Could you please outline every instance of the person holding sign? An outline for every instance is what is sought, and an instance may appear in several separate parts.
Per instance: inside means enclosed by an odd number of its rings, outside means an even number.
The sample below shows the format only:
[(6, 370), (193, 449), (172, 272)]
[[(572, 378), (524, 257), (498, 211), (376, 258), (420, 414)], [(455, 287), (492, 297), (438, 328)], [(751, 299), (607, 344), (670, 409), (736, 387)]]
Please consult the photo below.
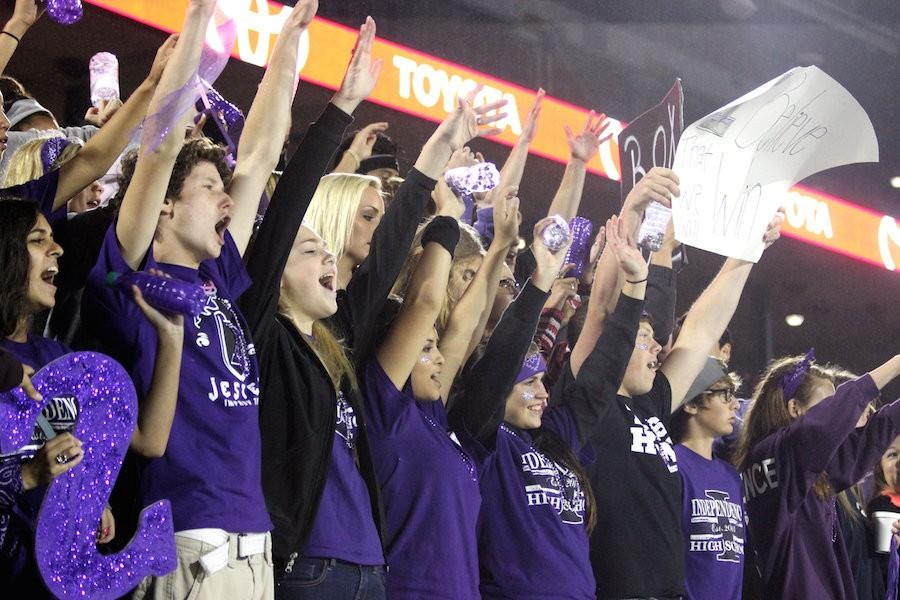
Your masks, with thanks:
[[(591, 441), (597, 459), (587, 466), (596, 495), (599, 521), (591, 540), (591, 557), (597, 584), (597, 597), (605, 599), (638, 598), (676, 598), (684, 595), (684, 562), (681, 523), (681, 480), (668, 426), (671, 413), (676, 408), (703, 367), (710, 347), (718, 340), (734, 312), (753, 263), (730, 258), (691, 309), (678, 339), (664, 364), (657, 362), (661, 347), (653, 338), (653, 326), (646, 318), (634, 329), (634, 346), (609, 351), (624, 355), (627, 366), (621, 371), (610, 369), (605, 374), (605, 393), (597, 395)], [(643, 283), (632, 279), (619, 283), (618, 267), (611, 251), (605, 248), (598, 265), (585, 325), (555, 392), (563, 390), (579, 377), (586, 360), (602, 332), (610, 304), (617, 302), (621, 286)], [(670, 206), (672, 197), (679, 194), (677, 174), (667, 168), (652, 168), (627, 196), (622, 211), (626, 235), (635, 236), (645, 209), (652, 200)], [(762, 237), (767, 245), (779, 238), (782, 215), (777, 214)], [(609, 486), (611, 480), (622, 484)]]

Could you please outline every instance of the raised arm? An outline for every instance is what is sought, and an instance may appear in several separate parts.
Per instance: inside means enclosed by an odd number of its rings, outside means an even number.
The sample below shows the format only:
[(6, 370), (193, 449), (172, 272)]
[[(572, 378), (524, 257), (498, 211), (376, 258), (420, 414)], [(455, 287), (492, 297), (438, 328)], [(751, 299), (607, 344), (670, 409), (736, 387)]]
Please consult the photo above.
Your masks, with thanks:
[(7, 66), (22, 39), (30, 28), (42, 14), (43, 9), (39, 9), (36, 0), (16, 0), (12, 17), (5, 24), (0, 35), (0, 74), (4, 74)]
[[(867, 466), (872, 467), (884, 449), (897, 434), (894, 423), (898, 422), (896, 409), (892, 408), (886, 413), (874, 421), (873, 429), (867, 433), (856, 431), (856, 424), (866, 405), (877, 398), (880, 388), (890, 382), (890, 377), (897, 375), (900, 368), (900, 358), (896, 357), (864, 376), (840, 385), (834, 394), (808, 409), (789, 425), (781, 434), (781, 446), (789, 452), (795, 473), (796, 483), (788, 488), (789, 494), (787, 501), (791, 507), (799, 505), (822, 473), (829, 469), (835, 469), (827, 474), (837, 482), (845, 482), (858, 468), (859, 460), (875, 459)], [(877, 450), (871, 442), (878, 442)], [(852, 451), (861, 453), (851, 456)]]
[(608, 122), (605, 114), (596, 115), (593, 110), (589, 112), (585, 125), (577, 137), (568, 125), (563, 126), (570, 151), (570, 159), (567, 164), (561, 182), (548, 211), (548, 216), (558, 214), (568, 221), (576, 216), (581, 201), (586, 174), (586, 165), (598, 152), (600, 146), (610, 138), (611, 134), (604, 134), (608, 126)]
[(414, 167), (398, 190), (389, 208), (374, 234), (368, 257), (353, 274), (347, 289), (355, 332), (353, 342), (360, 355), (367, 354), (376, 340), (371, 340), (372, 324), (380, 312), (401, 270), (414, 240), (417, 228), (423, 217), (437, 179), (441, 178), (451, 155), (475, 137), (496, 134), (499, 130), (490, 126), (504, 115), (489, 113), (503, 106), (506, 102), (472, 106), (477, 89), (457, 104), (457, 108), (441, 123), (423, 147)]
[(651, 260), (648, 275), (645, 309), (653, 319), (654, 338), (665, 347), (674, 328), (676, 303), (677, 297), (676, 278), (672, 266), (672, 255), (678, 243), (674, 238), (673, 224), (670, 220), (663, 243), (659, 250), (651, 254)]
[(546, 92), (541, 88), (537, 93), (535, 100), (522, 126), (522, 132), (513, 147), (506, 161), (500, 171), (498, 187), (512, 186), (517, 187), (521, 181), (530, 145), (535, 137), (543, 99)]
[(551, 220), (545, 219), (535, 224), (534, 251), (537, 266), (532, 276), (514, 302), (507, 308), (490, 337), (484, 353), (467, 374), (465, 391), (458, 403), (453, 407), (451, 418), (463, 425), (470, 434), (483, 443), (494, 435), (503, 418), (506, 399), (515, 384), (516, 377), (527, 354), (543, 305), (562, 265), (567, 247), (552, 253), (542, 242), (540, 232)]
[[(623, 282), (617, 262), (608, 244), (603, 250), (598, 261), (594, 277), (586, 320), (578, 341), (573, 349), (570, 362), (573, 373), (577, 375), (579, 369), (594, 347), (602, 331), (604, 321), (616, 305)], [(677, 177), (673, 171), (659, 167), (654, 167), (639, 181), (626, 198), (620, 216), (626, 231), (631, 238), (636, 238), (646, 207), (653, 201), (657, 201), (666, 206), (671, 206), (671, 198), (679, 193)]]
[[(728, 258), (717, 275), (691, 308), (672, 350), (660, 369), (669, 380), (672, 392), (672, 411), (680, 405), (685, 394), (705, 363), (710, 349), (721, 336), (734, 314), (745, 284), (754, 263), (732, 258)], [(780, 236), (780, 228), (784, 218), (780, 210), (769, 224), (764, 238), (768, 247)]]
[[(123, 258), (132, 269), (138, 269), (154, 237), (172, 170), (184, 140), (182, 124), (186, 124), (188, 117), (187, 111), (152, 150), (147, 144), (155, 144), (152, 140), (142, 140), (138, 158), (132, 180), (124, 196), (116, 226), (116, 233), (122, 252)], [(148, 113), (153, 115), (162, 109), (172, 93), (182, 88), (197, 70), (207, 25), (212, 15), (216, 0), (191, 0), (187, 9), (183, 28), (151, 101)], [(171, 42), (170, 38), (159, 52), (164, 51)]]
[(295, 238), (320, 180), (325, 173), (347, 127), (352, 120), (351, 114), (373, 89), (378, 73), (378, 66), (371, 63), (370, 46), (375, 33), (375, 23), (367, 21), (361, 28), (354, 52), (349, 62), (341, 86), (318, 120), (312, 124), (285, 168), (276, 188), (253, 247), (245, 257), (248, 273), (254, 283), (241, 298), (242, 309), (254, 338), (260, 337), (261, 328), (269, 326), (277, 310), (281, 279)]
[(85, 144), (82, 150), (60, 167), (58, 184), (54, 202), (54, 210), (61, 208), (68, 200), (105, 174), (122, 153), (130, 141), (133, 133), (147, 114), (149, 105), (176, 44), (176, 36), (171, 36), (158, 50), (148, 76), (129, 97), (126, 101)]
[(492, 206), (495, 228), (495, 236), (476, 275), (450, 314), (447, 325), (439, 344), (439, 348), (445, 360), (440, 376), (443, 398), (446, 403), (452, 385), (458, 373), (483, 334), (499, 283), (501, 268), (509, 248), (518, 236), (518, 212), (519, 200), (516, 196), (516, 187), (497, 188), (491, 191), (493, 197)]
[(458, 221), (449, 217), (439, 216), (431, 221), (422, 237), (423, 253), (410, 282), (402, 308), (392, 324), (385, 340), (379, 345), (376, 355), (379, 364), (398, 391), (403, 388), (421, 354), (425, 342), (432, 333), (446, 293), (453, 251), (459, 238)]
[(271, 59), (248, 114), (241, 138), (234, 172), (228, 191), (234, 203), (231, 221), (228, 228), (239, 251), (243, 255), (252, 233), (260, 199), (272, 170), (276, 167), (281, 153), (281, 141), (287, 136), (291, 123), (291, 107), (294, 95), (298, 61), (298, 47), (302, 33), (307, 29), (318, 8), (318, 0), (301, 0), (292, 9), (276, 42)]
[(576, 376), (575, 383), (565, 388), (562, 400), (570, 409), (577, 424), (582, 440), (587, 439), (594, 428), (603, 418), (610, 404), (615, 398), (622, 383), (628, 363), (637, 343), (642, 343), (637, 336), (646, 288), (647, 266), (633, 240), (627, 233), (624, 221), (614, 215), (607, 223), (608, 249), (613, 254), (626, 282), (615, 308), (594, 347), (577, 372), (573, 371)]

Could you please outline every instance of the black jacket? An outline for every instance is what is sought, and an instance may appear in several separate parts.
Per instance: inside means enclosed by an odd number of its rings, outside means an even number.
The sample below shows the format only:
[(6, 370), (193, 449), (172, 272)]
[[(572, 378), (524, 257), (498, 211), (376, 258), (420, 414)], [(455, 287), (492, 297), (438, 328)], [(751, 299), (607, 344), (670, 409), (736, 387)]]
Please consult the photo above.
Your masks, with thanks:
[[(263, 488), (273, 525), (273, 556), (278, 563), (287, 562), (291, 554), (303, 551), (320, 502), (331, 457), (336, 417), (336, 393), (326, 369), (295, 327), (277, 312), (281, 278), (294, 240), (319, 181), (352, 118), (329, 103), (319, 120), (313, 124), (285, 169), (255, 241), (245, 260), (254, 285), (241, 297), (241, 308), (251, 331), (258, 358), (261, 384), (260, 425), (262, 434)], [(339, 321), (350, 327), (367, 313), (348, 314), (350, 307), (360, 306), (359, 297), (372, 309), (380, 303), (371, 289), (380, 289), (386, 297), (410, 247), (399, 248), (396, 241), (385, 240), (383, 230), (392, 223), (390, 209), (376, 232), (367, 264), (377, 260), (377, 268), (360, 265), (364, 273), (393, 274), (388, 284), (382, 277), (369, 277), (365, 286), (353, 281), (339, 304)], [(354, 410), (358, 427), (357, 449), (359, 470), (367, 486), (378, 531), (383, 538), (384, 518), (366, 428), (365, 408), (359, 391), (343, 386), (343, 394)], [(435, 182), (413, 169), (398, 193), (392, 208), (412, 204), (425, 206)], [(399, 219), (413, 234), (419, 218), (406, 214)], [(380, 238), (394, 248), (376, 251)]]
[[(292, 324), (279, 316), (277, 311), (281, 279), (293, 243), (316, 187), (352, 118), (330, 103), (317, 122), (312, 124), (278, 183), (267, 213), (256, 238), (245, 258), (253, 285), (240, 299), (241, 308), (250, 329), (260, 367), (260, 424), (262, 439), (262, 483), (268, 510), (273, 522), (273, 555), (283, 563), (291, 553), (302, 551), (316, 514), (331, 456), (336, 417), (336, 393), (328, 373), (315, 354)], [(377, 526), (381, 529), (379, 496), (365, 434), (363, 407), (357, 395), (347, 389), (345, 396), (355, 411), (359, 427), (359, 467), (369, 491)]]

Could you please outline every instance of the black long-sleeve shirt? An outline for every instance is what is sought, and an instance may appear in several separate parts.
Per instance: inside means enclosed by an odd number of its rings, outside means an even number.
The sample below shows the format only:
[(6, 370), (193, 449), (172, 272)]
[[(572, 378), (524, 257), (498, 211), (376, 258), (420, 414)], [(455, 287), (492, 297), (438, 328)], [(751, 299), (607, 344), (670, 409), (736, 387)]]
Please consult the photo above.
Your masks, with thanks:
[(494, 330), (481, 357), (467, 372), (462, 393), (452, 407), (448, 416), (454, 429), (464, 431), (482, 444), (495, 436), (504, 416), (506, 399), (515, 384), (515, 380), (521, 368), (534, 334), (542, 308), (549, 294), (536, 287), (529, 280), (519, 295), (504, 313)]
[(0, 393), (8, 391), (20, 385), (24, 376), (23, 368), (20, 362), (9, 353), (4, 350), (0, 349)]

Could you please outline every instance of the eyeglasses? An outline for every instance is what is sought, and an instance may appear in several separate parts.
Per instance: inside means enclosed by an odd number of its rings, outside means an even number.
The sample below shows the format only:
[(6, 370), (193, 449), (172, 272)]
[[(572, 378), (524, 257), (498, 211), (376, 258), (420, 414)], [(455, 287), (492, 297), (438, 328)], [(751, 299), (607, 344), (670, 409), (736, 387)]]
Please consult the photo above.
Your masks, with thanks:
[(736, 399), (735, 393), (732, 389), (728, 388), (721, 388), (717, 389), (710, 389), (703, 392), (712, 396), (717, 396), (721, 398), (722, 403), (727, 405)]

